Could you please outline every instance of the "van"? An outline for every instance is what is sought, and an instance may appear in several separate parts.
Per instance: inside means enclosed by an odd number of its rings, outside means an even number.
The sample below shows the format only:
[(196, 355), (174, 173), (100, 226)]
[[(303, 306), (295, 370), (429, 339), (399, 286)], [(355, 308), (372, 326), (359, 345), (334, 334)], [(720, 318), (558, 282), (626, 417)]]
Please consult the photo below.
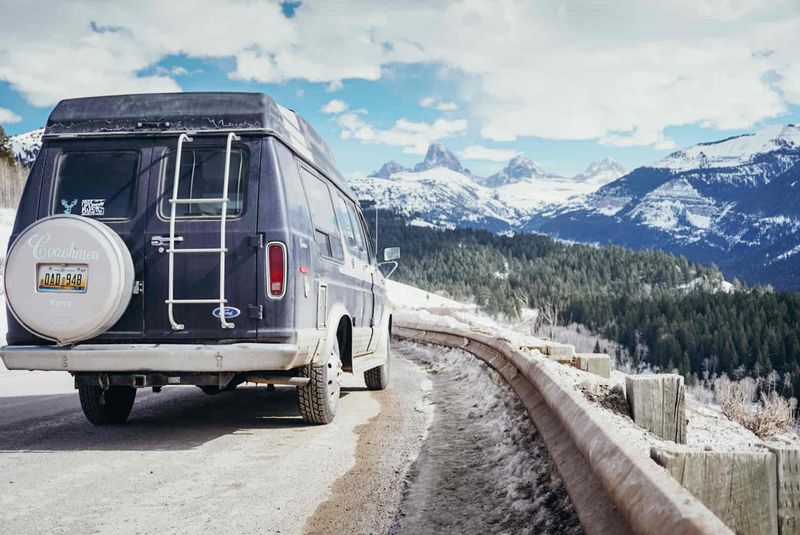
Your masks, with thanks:
[(362, 212), (325, 142), (303, 118), (260, 93), (180, 93), (110, 96), (61, 100), (47, 120), (42, 149), (33, 165), (20, 202), (6, 260), (4, 282), (9, 318), (7, 345), (0, 352), (7, 369), (69, 371), (73, 376), (84, 414), (93, 424), (117, 424), (126, 421), (139, 388), (160, 389), (169, 385), (196, 385), (209, 395), (232, 389), (244, 382), (297, 386), (300, 413), (305, 421), (317, 424), (331, 423), (337, 411), (343, 373), (362, 374), (369, 390), (385, 389), (389, 379), (392, 314), (387, 304), (385, 278), (379, 268), (384, 262), (396, 265), (399, 249), (388, 248), (379, 262)]

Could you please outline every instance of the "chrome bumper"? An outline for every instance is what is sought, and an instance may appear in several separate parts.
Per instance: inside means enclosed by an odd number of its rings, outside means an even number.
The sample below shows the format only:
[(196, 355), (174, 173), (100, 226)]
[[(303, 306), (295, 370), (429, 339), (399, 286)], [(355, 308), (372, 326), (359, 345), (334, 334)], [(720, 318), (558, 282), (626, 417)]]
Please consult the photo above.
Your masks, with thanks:
[(129, 372), (144, 371), (167, 372), (230, 372), (287, 370), (304, 365), (311, 360), (312, 355), (293, 344), (238, 343), (227, 345), (175, 344), (81, 344), (69, 347), (33, 346), (7, 346), (0, 348), (0, 356), (8, 370), (38, 370), (84, 372)]

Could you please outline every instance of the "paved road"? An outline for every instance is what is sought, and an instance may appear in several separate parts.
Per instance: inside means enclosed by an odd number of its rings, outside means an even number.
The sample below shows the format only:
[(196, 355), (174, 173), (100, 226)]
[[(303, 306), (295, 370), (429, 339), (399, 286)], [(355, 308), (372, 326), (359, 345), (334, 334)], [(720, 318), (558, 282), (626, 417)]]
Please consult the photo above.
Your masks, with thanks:
[[(336, 498), (334, 510), (345, 506), (350, 521), (386, 532), (401, 499), (402, 479), (418, 450), (426, 425), (426, 411), (413, 409), (425, 393), (419, 387), (426, 377), (420, 368), (398, 357), (394, 362), (392, 389), (380, 393), (368, 392), (361, 381), (351, 378), (346, 387), (336, 421), (328, 426), (304, 426), (296, 408), (296, 393), (290, 387), (270, 392), (264, 387), (245, 387), (210, 398), (194, 387), (166, 388), (159, 394), (141, 390), (128, 423), (118, 427), (95, 427), (84, 420), (69, 374), (0, 371), (0, 533), (171, 533), (176, 532), (299, 533), (316, 510), (334, 497), (333, 484), (353, 469), (360, 436), (391, 436), (391, 444), (381, 456), (382, 462), (372, 467), (387, 490), (369, 503), (373, 510), (364, 518), (357, 514), (367, 497), (356, 494)], [(316, 520), (319, 526), (341, 521), (338, 513), (331, 518), (322, 511)]]
[(362, 381), (349, 378), (335, 423), (327, 426), (304, 426), (297, 411), (295, 389), (285, 388), (245, 387), (210, 398), (194, 387), (166, 388), (159, 394), (141, 390), (128, 424), (115, 427), (95, 427), (84, 420), (69, 374), (0, 371), (0, 533), (308, 533), (312, 534), (367, 533), (419, 534), (424, 533), (580, 533), (576, 517), (546, 452), (518, 400), (498, 375), (467, 353), (405, 343), (396, 344), (390, 388), (383, 392), (367, 392)]

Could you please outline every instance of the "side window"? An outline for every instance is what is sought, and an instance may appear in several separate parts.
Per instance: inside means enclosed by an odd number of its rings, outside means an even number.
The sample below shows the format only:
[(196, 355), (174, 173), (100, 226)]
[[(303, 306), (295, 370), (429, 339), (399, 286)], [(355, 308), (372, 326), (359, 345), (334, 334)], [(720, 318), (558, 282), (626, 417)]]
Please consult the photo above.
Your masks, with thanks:
[(306, 194), (307, 200), (315, 230), (314, 235), (320, 254), (325, 257), (341, 261), (344, 259), (343, 250), (329, 188), (325, 182), (301, 167), (300, 172), (301, 178)]
[(360, 221), (362, 229), (366, 243), (366, 248), (369, 255), (370, 261), (375, 262), (375, 252), (373, 248), (373, 242), (371, 237), (365, 220), (362, 214), (357, 213), (358, 220)]
[(346, 201), (346, 206), (347, 214), (354, 232), (355, 248), (354, 254), (366, 262), (369, 262), (369, 258), (367, 253), (366, 242), (355, 207), (350, 201)]
[[(223, 197), (223, 186), (225, 163), (225, 148), (206, 148), (196, 149), (186, 148), (182, 152), (178, 197), (185, 199), (210, 199)], [(240, 149), (232, 149), (231, 153), (228, 192), (229, 201), (227, 212), (227, 218), (233, 218), (242, 214), (244, 207), (245, 188), (248, 172), (248, 153)], [(166, 158), (166, 165), (162, 166), (163, 174), (160, 210), (162, 218), (167, 218), (172, 210), (169, 201), (173, 192), (176, 153), (170, 150)], [(176, 218), (218, 218), (221, 214), (221, 203), (199, 203), (180, 204), (176, 206)]]
[(366, 261), (365, 253), (360, 240), (360, 235), (348, 211), (348, 206), (346, 201), (340, 194), (336, 194), (334, 203), (336, 210), (336, 214), (344, 235), (346, 246), (351, 255)]
[(125, 219), (131, 217), (135, 210), (135, 194), (139, 168), (139, 153), (135, 151), (119, 151), (72, 151), (63, 153), (58, 160), (56, 182), (53, 201), (52, 214), (63, 213), (103, 219)]

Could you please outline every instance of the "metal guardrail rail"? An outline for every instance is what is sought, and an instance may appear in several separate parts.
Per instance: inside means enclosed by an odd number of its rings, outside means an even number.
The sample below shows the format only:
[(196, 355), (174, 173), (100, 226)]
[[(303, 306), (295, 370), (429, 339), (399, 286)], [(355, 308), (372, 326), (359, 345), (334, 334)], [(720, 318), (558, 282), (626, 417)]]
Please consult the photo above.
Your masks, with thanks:
[(477, 333), (450, 328), (398, 321), (393, 324), (393, 335), (410, 340), (463, 349), (481, 359), (503, 376), (520, 398), (541, 435), (560, 474), (586, 533), (599, 535), (630, 533), (653, 535), (700, 534), (729, 534), (733, 533), (723, 522), (649, 457), (649, 451), (640, 451), (629, 444), (593, 414), (597, 410), (579, 393), (560, 384), (543, 363), (515, 347), (508, 341)]

